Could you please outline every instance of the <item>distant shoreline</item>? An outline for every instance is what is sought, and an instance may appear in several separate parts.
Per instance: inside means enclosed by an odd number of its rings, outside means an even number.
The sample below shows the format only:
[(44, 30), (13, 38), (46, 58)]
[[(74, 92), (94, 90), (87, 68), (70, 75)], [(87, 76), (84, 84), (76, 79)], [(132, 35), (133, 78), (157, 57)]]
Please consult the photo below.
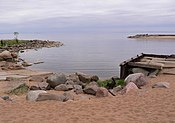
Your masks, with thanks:
[(174, 39), (175, 41), (175, 35), (171, 34), (138, 34), (133, 36), (129, 36), (126, 38), (130, 38), (141, 39)]

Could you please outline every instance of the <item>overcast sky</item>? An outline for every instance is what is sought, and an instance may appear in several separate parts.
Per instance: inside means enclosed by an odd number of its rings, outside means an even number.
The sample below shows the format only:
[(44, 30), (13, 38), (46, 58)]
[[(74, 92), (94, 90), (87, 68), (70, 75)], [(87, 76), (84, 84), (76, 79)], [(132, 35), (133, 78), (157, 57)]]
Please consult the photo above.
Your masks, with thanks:
[(18, 30), (22, 32), (26, 32), (29, 30), (34, 30), (38, 32), (45, 30), (50, 31), (71, 30), (88, 29), (86, 30), (95, 29), (114, 29), (118, 28), (122, 29), (131, 28), (137, 28), (137, 29), (145, 27), (146, 28), (150, 27), (151, 28), (160, 28), (160, 27), (169, 29), (173, 29), (175, 26), (175, 1), (173, 0), (113, 0), (0, 0), (0, 33), (7, 32)]

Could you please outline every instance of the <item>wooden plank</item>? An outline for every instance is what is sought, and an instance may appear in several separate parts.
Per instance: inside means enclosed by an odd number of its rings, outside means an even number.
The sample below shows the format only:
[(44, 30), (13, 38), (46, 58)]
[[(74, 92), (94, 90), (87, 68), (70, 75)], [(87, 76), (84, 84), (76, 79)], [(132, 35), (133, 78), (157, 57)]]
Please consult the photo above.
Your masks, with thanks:
[(147, 68), (160, 69), (162, 69), (164, 65), (160, 63), (153, 63), (155, 64), (152, 63), (150, 64), (146, 62), (129, 62), (128, 65), (133, 66)]
[(166, 74), (175, 75), (175, 68), (171, 68), (173, 69), (163, 69), (161, 73), (164, 74)]

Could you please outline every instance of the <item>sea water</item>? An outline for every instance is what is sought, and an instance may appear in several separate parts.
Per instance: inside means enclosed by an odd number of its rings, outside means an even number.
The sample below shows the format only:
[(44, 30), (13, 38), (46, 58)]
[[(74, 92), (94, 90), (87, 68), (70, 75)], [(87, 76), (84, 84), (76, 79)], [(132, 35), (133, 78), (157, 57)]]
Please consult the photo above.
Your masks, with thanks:
[(34, 39), (51, 40), (60, 41), (65, 44), (61, 47), (49, 48), (44, 48), (37, 50), (28, 50), (24, 53), (20, 53), (20, 57), (25, 60), (31, 62), (39, 61), (43, 61), (45, 63), (34, 65), (30, 68), (34, 69), (38, 69), (47, 71), (58, 72), (68, 73), (81, 72), (88, 74), (95, 75), (102, 77), (108, 77), (116, 75), (119, 76), (120, 69), (119, 64), (123, 61), (142, 53), (166, 54), (175, 54), (175, 40), (165, 39), (164, 40), (156, 39), (152, 40), (152, 39), (145, 40), (141, 39), (128, 39), (127, 36), (136, 34), (137, 33), (123, 32), (113, 32), (97, 33), (90, 32), (92, 33), (69, 33), (65, 34), (61, 33), (43, 34), (21, 34), (20, 37), (22, 39)]

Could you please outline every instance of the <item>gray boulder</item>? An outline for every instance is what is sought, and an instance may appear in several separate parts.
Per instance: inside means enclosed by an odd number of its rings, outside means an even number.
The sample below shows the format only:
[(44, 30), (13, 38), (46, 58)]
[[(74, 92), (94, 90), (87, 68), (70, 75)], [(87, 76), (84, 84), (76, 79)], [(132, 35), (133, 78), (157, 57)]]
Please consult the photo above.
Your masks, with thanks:
[(96, 84), (91, 84), (93, 83), (86, 85), (86, 86), (83, 91), (85, 92), (83, 93), (94, 95), (96, 95), (96, 93), (99, 88)]
[(83, 73), (76, 73), (76, 75), (80, 78), (78, 79), (84, 83), (89, 83), (93, 81), (98, 81), (99, 79), (99, 77), (95, 75), (93, 76), (88, 75)]
[(109, 90), (110, 93), (114, 96), (115, 96), (123, 89), (120, 84), (119, 86), (115, 87), (114, 88)]
[(141, 68), (132, 68), (132, 72), (135, 73), (143, 73), (146, 77), (149, 73), (150, 72), (146, 70)]
[(42, 90), (37, 90), (33, 91), (29, 91), (26, 96), (26, 99), (29, 101), (36, 101), (39, 95), (39, 94), (46, 93), (48, 93), (46, 91)]
[(169, 88), (169, 85), (171, 85), (167, 82), (159, 82), (155, 84), (151, 87), (154, 88)]
[(99, 79), (99, 77), (95, 75), (93, 76), (91, 76), (91, 81), (93, 81), (97, 82)]
[(53, 100), (60, 101), (64, 102), (70, 100), (74, 100), (74, 96), (68, 93), (65, 93), (60, 95), (56, 94), (42, 93), (43, 94), (39, 94), (38, 99), (37, 97), (36, 101), (40, 101)]
[(146, 77), (143, 73), (134, 73), (136, 74), (131, 74), (126, 77), (124, 81), (125, 81), (126, 85), (127, 84), (131, 82), (135, 83), (137, 86), (137, 87), (141, 88), (140, 87), (145, 85), (149, 82), (148, 81)]
[(41, 89), (37, 86), (33, 85), (32, 86), (31, 85), (29, 89), (32, 90), (39, 90)]
[(73, 88), (74, 86), (74, 91), (76, 94), (80, 94), (84, 92), (83, 91), (82, 86), (78, 85), (74, 85)]
[(76, 75), (78, 74), (73, 73), (75, 74), (71, 74), (67, 76), (67, 80), (69, 81), (78, 82), (80, 81), (78, 76)]
[(107, 97), (108, 95), (108, 90), (107, 89), (103, 87), (99, 87), (96, 93), (96, 97)]
[(57, 91), (67, 91), (73, 89), (73, 86), (71, 85), (61, 84), (55, 87), (56, 92)]
[(50, 75), (47, 79), (47, 83), (53, 88), (54, 88), (58, 85), (67, 83), (66, 82), (66, 76), (65, 75), (61, 73), (62, 74), (56, 74)]
[(12, 101), (12, 99), (8, 96), (2, 96), (1, 98), (6, 101)]
[(36, 100), (37, 101), (43, 101), (50, 100), (63, 101), (64, 100), (64, 96), (63, 95), (59, 95), (46, 93), (43, 93), (39, 94)]
[(26, 62), (28, 61), (23, 61), (21, 64), (25, 67), (32, 66), (32, 63)]
[(63, 95), (64, 97), (63, 102), (70, 100), (74, 100), (74, 96), (72, 94), (68, 93), (64, 93)]
[(38, 87), (42, 90), (50, 90), (51, 88), (49, 84), (45, 82), (40, 82), (39, 84), (38, 82)]
[(73, 85), (71, 86), (75, 85), (74, 81), (70, 80), (67, 80), (65, 84), (68, 85)]

